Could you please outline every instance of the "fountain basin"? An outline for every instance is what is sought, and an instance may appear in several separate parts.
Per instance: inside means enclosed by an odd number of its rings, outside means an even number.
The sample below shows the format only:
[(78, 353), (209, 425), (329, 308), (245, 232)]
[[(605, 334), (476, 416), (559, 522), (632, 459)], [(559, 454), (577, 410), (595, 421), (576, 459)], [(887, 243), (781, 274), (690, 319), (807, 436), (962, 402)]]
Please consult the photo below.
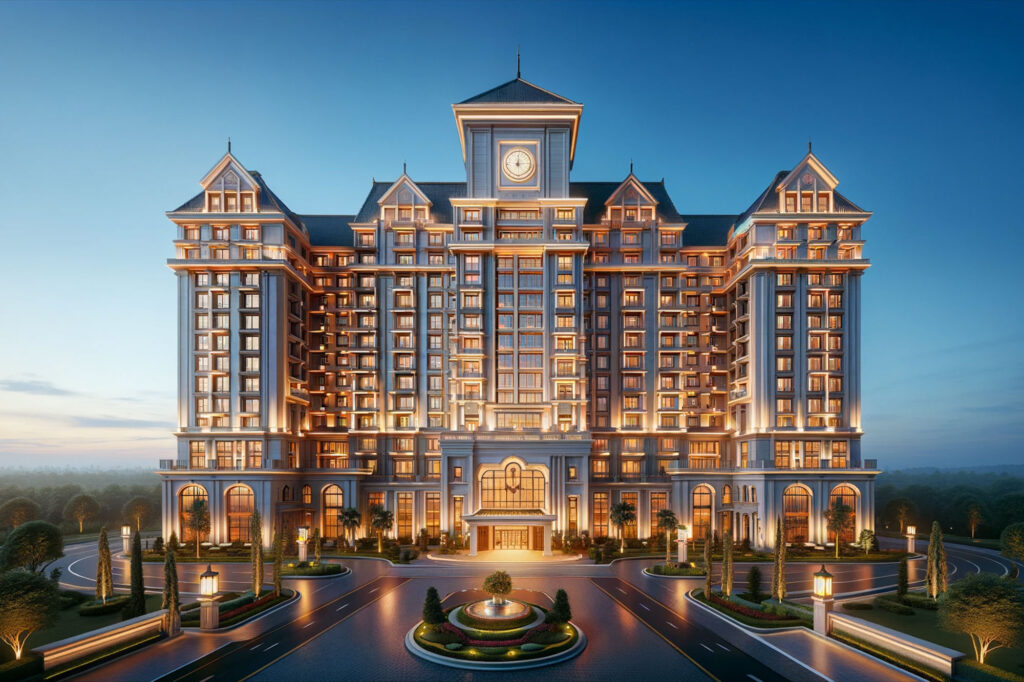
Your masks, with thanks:
[(511, 600), (505, 600), (499, 604), (493, 604), (489, 599), (466, 604), (463, 608), (466, 613), (474, 618), (489, 621), (515, 620), (524, 617), (530, 612), (531, 608), (527, 603)]

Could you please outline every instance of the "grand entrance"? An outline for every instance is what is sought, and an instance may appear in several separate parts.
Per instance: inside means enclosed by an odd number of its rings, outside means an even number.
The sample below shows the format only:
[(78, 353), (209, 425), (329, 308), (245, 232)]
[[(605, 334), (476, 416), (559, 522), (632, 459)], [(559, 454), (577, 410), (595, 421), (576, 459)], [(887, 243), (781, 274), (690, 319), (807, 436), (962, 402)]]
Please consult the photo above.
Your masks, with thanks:
[(529, 544), (528, 528), (525, 526), (494, 526), (494, 549), (499, 550), (503, 549), (507, 550), (530, 549)]

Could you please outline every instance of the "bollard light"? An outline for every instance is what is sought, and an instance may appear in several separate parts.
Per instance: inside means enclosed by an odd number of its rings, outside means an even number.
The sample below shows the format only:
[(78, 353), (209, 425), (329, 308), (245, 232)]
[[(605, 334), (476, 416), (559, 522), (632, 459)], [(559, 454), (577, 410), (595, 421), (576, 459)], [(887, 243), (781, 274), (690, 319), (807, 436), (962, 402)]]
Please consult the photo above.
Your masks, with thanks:
[(906, 530), (908, 536), (912, 536), (916, 535), (916, 526), (912, 525), (907, 525)]
[(122, 525), (121, 532), (122, 537), (131, 537), (131, 526), (127, 524)]
[(814, 574), (813, 592), (815, 597), (822, 599), (827, 599), (833, 596), (833, 575), (827, 571), (823, 564), (820, 570)]
[(207, 570), (200, 575), (200, 592), (203, 597), (210, 598), (214, 597), (217, 593), (219, 589), (219, 573), (212, 570), (212, 566), (208, 564)]
[(912, 525), (907, 525), (906, 529), (907, 549), (906, 548), (907, 553), (914, 554), (916, 553), (916, 526)]
[(307, 542), (309, 537), (309, 526), (300, 526), (298, 529), (297, 541), (303, 543)]
[(126, 524), (121, 527), (122, 549), (124, 555), (130, 556), (131, 550), (131, 525)]

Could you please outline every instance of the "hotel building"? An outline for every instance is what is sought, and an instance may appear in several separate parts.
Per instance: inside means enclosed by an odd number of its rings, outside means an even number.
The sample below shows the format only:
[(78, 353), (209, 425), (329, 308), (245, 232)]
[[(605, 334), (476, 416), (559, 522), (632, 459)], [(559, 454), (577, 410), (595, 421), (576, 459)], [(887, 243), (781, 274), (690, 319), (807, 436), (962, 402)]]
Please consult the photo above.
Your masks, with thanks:
[(210, 504), (212, 542), (249, 541), (249, 515), (257, 507), (266, 521), (263, 542), (269, 544), (272, 528), (316, 527), (328, 539), (344, 535), (338, 511), (355, 506), (367, 535), (370, 506), (379, 504), (394, 512), (393, 536), (460, 534), (475, 551), (523, 547), (549, 552), (552, 534), (616, 535), (609, 511), (618, 501), (634, 504), (637, 520), (623, 529), (627, 538), (657, 534), (657, 511), (670, 507), (698, 538), (710, 527), (760, 548), (771, 545), (779, 518), (791, 543), (828, 543), (823, 511), (838, 497), (856, 510), (852, 538), (873, 524), (875, 460), (861, 458), (860, 344), (863, 225), (871, 215), (837, 192), (838, 181), (810, 150), (792, 169), (772, 174), (762, 193), (739, 214), (680, 214), (663, 181), (643, 181), (632, 173), (609, 183), (570, 180), (583, 106), (518, 78), (452, 106), (466, 175), (462, 182), (422, 181), (404, 172), (395, 181), (375, 182), (355, 215), (296, 214), (229, 150), (201, 180), (202, 191), (166, 216), (175, 224), (174, 256), (168, 262), (178, 281), (178, 458), (161, 462), (164, 534), (189, 535), (183, 521), (197, 496)]

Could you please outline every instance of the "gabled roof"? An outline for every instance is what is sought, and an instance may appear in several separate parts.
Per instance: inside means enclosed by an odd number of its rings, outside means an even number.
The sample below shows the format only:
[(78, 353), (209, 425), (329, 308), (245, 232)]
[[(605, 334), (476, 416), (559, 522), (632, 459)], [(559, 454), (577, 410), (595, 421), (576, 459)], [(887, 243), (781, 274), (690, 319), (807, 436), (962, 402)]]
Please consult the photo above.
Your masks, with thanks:
[[(248, 175), (254, 180), (259, 189), (258, 213), (280, 213), (289, 217), (296, 225), (301, 227), (302, 223), (298, 216), (291, 211), (287, 206), (269, 187), (258, 171), (252, 170), (247, 170)], [(202, 213), (205, 208), (205, 190), (200, 192), (170, 213)]]
[(789, 185), (791, 178), (797, 177), (805, 168), (809, 168), (825, 181), (831, 191), (839, 184), (837, 179), (810, 150), (806, 155), (797, 166), (780, 181), (777, 187), (780, 189), (784, 186)]
[(634, 174), (631, 170), (627, 177), (605, 202), (605, 206), (618, 204), (617, 198), (623, 194), (628, 187), (633, 187), (644, 200), (658, 204), (657, 200), (654, 198), (643, 184)]
[(247, 184), (255, 184), (255, 180), (250, 173), (233, 155), (229, 150), (207, 174), (199, 181), (205, 190), (225, 169), (230, 168), (247, 180)]
[(543, 89), (518, 77), (463, 101), (459, 104), (489, 103), (493, 104), (516, 103), (547, 103), (578, 104), (578, 103), (544, 89)]
[(391, 196), (402, 186), (408, 187), (424, 204), (431, 204), (431, 201), (411, 178), (404, 172), (395, 182), (378, 200), (377, 204), (382, 204), (387, 203)]
[[(450, 199), (466, 197), (466, 182), (420, 182), (415, 184), (432, 205), (430, 211), (434, 222), (445, 224), (451, 223), (453, 216)], [(352, 222), (359, 223), (364, 223), (376, 220), (380, 214), (379, 201), (395, 183), (390, 181), (386, 182), (375, 181), (372, 185), (369, 193), (355, 218)]]
[(299, 215), (298, 217), (306, 228), (312, 246), (340, 246), (351, 247), (354, 243), (352, 230), (348, 224), (354, 220), (355, 215)]
[[(583, 224), (598, 224), (605, 215), (606, 202), (623, 183), (619, 182), (571, 182), (569, 196), (573, 198), (584, 198), (588, 200), (584, 210)], [(640, 183), (657, 203), (657, 214), (668, 223), (676, 223), (683, 222), (672, 201), (662, 180), (657, 182), (644, 181)]]

